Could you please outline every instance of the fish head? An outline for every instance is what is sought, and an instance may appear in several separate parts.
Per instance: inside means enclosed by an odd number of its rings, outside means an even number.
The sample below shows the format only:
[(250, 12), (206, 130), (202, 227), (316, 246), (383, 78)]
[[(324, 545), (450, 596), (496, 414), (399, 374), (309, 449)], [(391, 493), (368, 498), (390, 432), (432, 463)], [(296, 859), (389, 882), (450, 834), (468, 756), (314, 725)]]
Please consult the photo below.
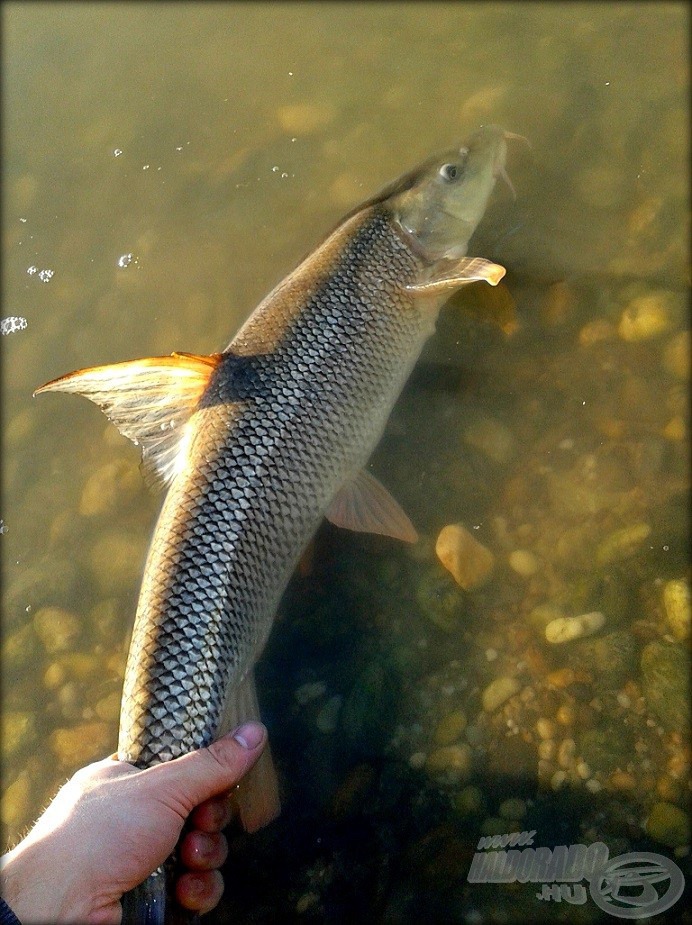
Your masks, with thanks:
[(453, 148), (427, 160), (400, 180), (393, 189), (387, 203), (400, 227), (423, 259), (432, 262), (442, 259), (456, 259), (466, 255), (469, 241), (484, 213), (497, 178), (506, 176), (504, 169), (508, 137), (515, 137), (495, 125), (486, 125), (476, 132), (460, 148)]

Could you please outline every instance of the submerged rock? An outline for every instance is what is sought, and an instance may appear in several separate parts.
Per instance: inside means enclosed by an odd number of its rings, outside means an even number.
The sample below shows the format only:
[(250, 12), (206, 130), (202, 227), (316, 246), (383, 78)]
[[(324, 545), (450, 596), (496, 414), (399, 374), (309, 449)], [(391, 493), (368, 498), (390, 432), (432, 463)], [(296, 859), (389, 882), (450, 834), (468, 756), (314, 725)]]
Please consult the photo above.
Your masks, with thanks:
[(598, 611), (571, 617), (558, 617), (545, 626), (545, 637), (548, 642), (555, 644), (568, 642), (586, 636), (591, 635), (603, 627), (606, 618)]
[(672, 848), (690, 844), (690, 821), (687, 813), (674, 804), (664, 801), (653, 804), (645, 825), (647, 833), (654, 839)]
[(520, 683), (516, 678), (510, 677), (500, 677), (491, 682), (484, 690), (482, 696), (482, 701), (483, 709), (489, 713), (493, 712), (501, 706), (504, 702), (517, 693), (521, 687)]
[(674, 294), (665, 291), (661, 291), (642, 295), (632, 300), (622, 313), (618, 327), (618, 334), (623, 340), (631, 342), (646, 340), (657, 336), (668, 330), (671, 325), (671, 302), (675, 300)]
[(466, 591), (480, 586), (487, 582), (493, 570), (495, 559), (493, 553), (475, 539), (461, 523), (444, 526), (437, 539), (435, 552), (441, 562), (453, 576), (456, 582)]
[(67, 651), (74, 647), (81, 634), (82, 629), (80, 621), (77, 616), (70, 612), (57, 607), (44, 607), (34, 615), (34, 627), (46, 651), (50, 654)]
[(689, 691), (689, 653), (681, 645), (655, 641), (648, 644), (642, 652), (641, 663), (644, 696), (649, 708), (658, 718), (664, 727), (670, 731), (685, 731), (689, 728), (690, 716)]
[(462, 744), (441, 747), (436, 749), (428, 756), (425, 766), (426, 770), (440, 783), (453, 786), (469, 776), (472, 765), (472, 754), (471, 749), (466, 743)]
[(628, 558), (636, 553), (651, 533), (651, 526), (646, 523), (637, 523), (627, 527), (617, 530), (607, 536), (599, 545), (596, 552), (597, 561), (601, 566)]
[(117, 737), (117, 732), (111, 723), (101, 722), (90, 722), (69, 728), (59, 728), (53, 731), (49, 738), (51, 750), (63, 768), (77, 767), (103, 757), (113, 750)]
[(423, 615), (438, 627), (446, 632), (451, 633), (458, 629), (461, 624), (461, 618), (464, 612), (464, 602), (463, 597), (456, 586), (443, 574), (439, 574), (435, 571), (429, 571), (421, 580), (416, 591), (416, 599)]
[(598, 771), (608, 774), (619, 768), (624, 768), (632, 759), (631, 739), (628, 731), (621, 727), (615, 727), (608, 724), (585, 731), (580, 738), (578, 752), (585, 760), (593, 771)]
[(666, 620), (673, 636), (680, 641), (685, 640), (690, 634), (691, 612), (690, 587), (686, 579), (669, 580), (663, 588), (663, 599), (665, 610)]
[(636, 660), (637, 643), (631, 633), (624, 630), (617, 630), (599, 637), (577, 643), (570, 652), (570, 661), (575, 669), (586, 669), (599, 685), (611, 688), (634, 676), (636, 669)]

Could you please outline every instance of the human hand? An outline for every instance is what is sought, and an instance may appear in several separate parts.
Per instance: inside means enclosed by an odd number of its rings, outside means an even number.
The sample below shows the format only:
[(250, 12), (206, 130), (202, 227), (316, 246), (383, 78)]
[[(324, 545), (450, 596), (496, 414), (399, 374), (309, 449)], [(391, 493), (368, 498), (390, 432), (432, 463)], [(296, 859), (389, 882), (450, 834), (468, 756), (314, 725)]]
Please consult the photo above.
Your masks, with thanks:
[(79, 770), (62, 788), (23, 841), (2, 858), (2, 895), (23, 925), (46, 922), (57, 923), (85, 922), (94, 925), (119, 925), (122, 916), (121, 895), (138, 885), (170, 856), (189, 817), (191, 826), (179, 846), (179, 861), (187, 869), (176, 882), (176, 898), (183, 907), (203, 913), (215, 907), (223, 893), (223, 880), (218, 869), (227, 856), (227, 843), (221, 831), (230, 820), (230, 802), (221, 795), (233, 787), (256, 762), (266, 742), (266, 731), (260, 723), (247, 723), (208, 747), (144, 770), (110, 757)]

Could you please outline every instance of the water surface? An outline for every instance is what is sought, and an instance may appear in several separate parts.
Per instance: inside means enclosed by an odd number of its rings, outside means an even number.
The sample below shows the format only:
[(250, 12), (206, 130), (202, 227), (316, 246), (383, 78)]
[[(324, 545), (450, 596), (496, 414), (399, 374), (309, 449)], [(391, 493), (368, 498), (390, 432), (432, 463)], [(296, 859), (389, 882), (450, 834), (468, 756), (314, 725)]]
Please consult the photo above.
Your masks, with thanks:
[[(479, 287), (451, 300), (372, 461), (423, 534), (416, 548), (324, 527), (317, 536), (312, 573), (293, 581), (259, 672), (260, 694), (284, 788), (284, 814), (266, 833), (233, 841), (225, 902), (211, 920), (269, 922), (286, 915), (313, 921), (507, 921), (516, 915), (560, 917), (559, 905), (537, 902), (532, 887), (483, 887), (466, 881), (479, 836), (535, 828), (541, 846), (605, 840), (613, 855), (643, 848), (684, 863), (689, 742), (687, 713), (689, 380), (688, 285), (688, 12), (683, 4), (8, 4), (4, 4), (3, 316), (26, 319), (3, 336), (3, 838), (14, 841), (73, 770), (114, 750), (122, 674), (144, 556), (160, 502), (140, 481), (137, 451), (87, 402), (68, 396), (30, 397), (37, 385), (70, 369), (178, 350), (202, 353), (222, 348), (258, 302), (352, 206), (419, 160), (492, 120), (528, 137), (532, 148), (514, 145), (508, 166), (518, 197), (500, 184), (473, 251), (508, 267), (501, 292)], [(495, 558), (488, 582), (464, 592), (437, 561), (433, 546), (442, 527), (460, 522)], [(545, 623), (590, 612), (604, 614), (597, 634), (558, 645), (546, 641)], [(589, 920), (600, 914), (591, 901), (569, 912)], [(488, 319), (505, 321), (516, 312), (514, 334)]]

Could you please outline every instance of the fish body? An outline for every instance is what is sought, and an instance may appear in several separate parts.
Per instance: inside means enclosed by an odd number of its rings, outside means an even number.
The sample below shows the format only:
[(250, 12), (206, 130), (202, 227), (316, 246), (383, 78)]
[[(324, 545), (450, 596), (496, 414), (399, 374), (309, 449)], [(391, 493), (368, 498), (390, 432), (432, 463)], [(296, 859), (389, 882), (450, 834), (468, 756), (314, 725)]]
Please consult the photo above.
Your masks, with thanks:
[[(341, 526), (415, 540), (415, 529), (391, 496), (364, 468), (398, 396), (434, 326), (440, 305), (460, 286), (479, 278), (496, 285), (505, 270), (482, 259), (465, 257), (468, 244), (505, 162), (505, 132), (492, 125), (475, 134), (466, 145), (425, 162), (347, 216), (314, 252), (265, 298), (223, 352), (206, 358), (183, 354), (79, 371), (47, 384), (43, 389), (80, 392), (99, 404), (122, 431), (141, 445), (148, 474), (168, 487), (147, 557), (128, 660), (121, 709), (118, 757), (143, 768), (208, 744), (242, 720), (259, 716), (252, 673), (270, 632), (278, 602), (305, 547), (325, 515)], [(279, 811), (278, 786), (268, 751), (238, 790), (240, 817), (250, 832), (270, 821)]]

